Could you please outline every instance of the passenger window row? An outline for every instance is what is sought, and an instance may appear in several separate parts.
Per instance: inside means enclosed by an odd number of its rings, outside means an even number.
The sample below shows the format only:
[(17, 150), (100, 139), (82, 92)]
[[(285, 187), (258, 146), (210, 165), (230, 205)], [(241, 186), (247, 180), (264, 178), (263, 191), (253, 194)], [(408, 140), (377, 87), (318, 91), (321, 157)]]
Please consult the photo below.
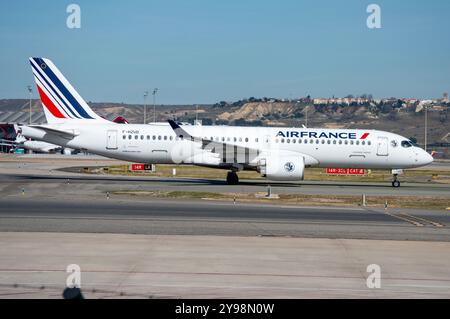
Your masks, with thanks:
[[(165, 136), (157, 135), (159, 136), (153, 135), (154, 136), (146, 135), (147, 136), (141, 135), (133, 135), (129, 134), (131, 135), (123, 135), (123, 140), (127, 140), (126, 139), (130, 140), (134, 139), (135, 140), (158, 140), (170, 140), (170, 141), (174, 140), (174, 138), (173, 136), (169, 136), (163, 135)], [(175, 139), (178, 140), (178, 138)]]
[[(334, 140), (305, 139), (283, 139), (285, 138), (280, 139), (276, 138), (274, 143), (281, 143), (304, 144), (311, 144), (346, 145), (371, 145), (371, 141), (347, 140), (340, 140), (332, 139)], [(179, 138), (174, 136), (148, 135), (128, 135), (123, 135), (123, 140), (133, 140), (157, 140), (161, 141), (162, 140), (166, 141), (179, 140)], [(210, 137), (209, 140), (214, 141), (221, 142), (249, 142), (249, 138), (247, 137), (244, 138), (240, 137)], [(259, 141), (258, 138), (254, 138), (256, 143)], [(208, 141), (208, 136), (203, 138)]]
[[(179, 138), (177, 137), (169, 136), (163, 135), (165, 136), (157, 135), (159, 136), (153, 135), (152, 136), (148, 135), (144, 136), (145, 135), (127, 135), (123, 134), (123, 140), (129, 139), (127, 140), (133, 140), (131, 139), (138, 140), (168, 140), (172, 141), (173, 140), (179, 140)], [(243, 142), (241, 141), (249, 142), (249, 138), (247, 137), (243, 138), (241, 137), (237, 138), (237, 137), (232, 138), (228, 137), (229, 138), (221, 137), (223, 138), (215, 137), (210, 137), (209, 140), (213, 141), (232, 142), (230, 141), (237, 142)], [(255, 142), (257, 142), (260, 140), (257, 138), (255, 138)], [(208, 137), (204, 137), (205, 140), (208, 140)]]
[(345, 145), (371, 145), (371, 141), (367, 141), (351, 140), (335, 140), (337, 139), (329, 140), (331, 139), (326, 140), (322, 139), (323, 140), (315, 139), (303, 139), (305, 140), (299, 139), (287, 139), (281, 138), (283, 139), (275, 139), (275, 143), (291, 143), (296, 144), (294, 143), (303, 144), (326, 144), (330, 145), (331, 144), (336, 145), (336, 144), (340, 145), (344, 144)]

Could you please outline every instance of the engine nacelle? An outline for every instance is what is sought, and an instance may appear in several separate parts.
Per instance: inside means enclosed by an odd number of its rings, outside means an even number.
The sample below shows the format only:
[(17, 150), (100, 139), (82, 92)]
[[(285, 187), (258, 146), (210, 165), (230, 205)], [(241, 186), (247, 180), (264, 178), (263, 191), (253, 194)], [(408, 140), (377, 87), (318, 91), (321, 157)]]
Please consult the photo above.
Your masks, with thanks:
[(70, 148), (64, 148), (62, 152), (64, 155), (72, 155), (72, 154), (74, 150)]
[(276, 181), (299, 181), (304, 179), (305, 162), (303, 156), (293, 156), (281, 157), (275, 156), (265, 159), (261, 159), (260, 164), (260, 172), (262, 176), (268, 179)]

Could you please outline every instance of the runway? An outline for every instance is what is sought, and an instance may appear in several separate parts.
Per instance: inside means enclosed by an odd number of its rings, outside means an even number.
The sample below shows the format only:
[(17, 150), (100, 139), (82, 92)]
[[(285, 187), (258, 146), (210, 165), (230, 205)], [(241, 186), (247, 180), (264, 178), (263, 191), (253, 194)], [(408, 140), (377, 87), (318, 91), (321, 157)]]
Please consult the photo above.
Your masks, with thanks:
[[(242, 237), (142, 235), (111, 234), (38, 233), (0, 232), (0, 298), (60, 298), (67, 278), (66, 267), (71, 264), (77, 264), (81, 271), (81, 288), (86, 298), (248, 298), (450, 298), (450, 270), (448, 266), (450, 251), (450, 243), (430, 242), (346, 240), (307, 238)], [(378, 289), (367, 285), (369, 273), (367, 267), (374, 264), (380, 266), (381, 284)]]
[[(247, 193), (266, 192), (269, 184), (275, 194), (334, 195), (359, 195), (363, 194), (377, 196), (450, 196), (450, 184), (403, 183), (400, 188), (393, 188), (389, 183), (349, 182), (313, 181), (293, 183), (288, 183), (246, 180), (241, 180), (239, 185), (228, 185), (221, 180), (182, 178), (171, 178), (128, 176), (115, 176), (84, 174), (73, 174), (53, 171), (47, 175), (39, 174), (0, 174), (0, 183), (10, 183), (20, 186), (39, 182), (47, 186), (62, 184), (69, 179), (73, 187), (79, 187), (79, 191), (83, 192), (82, 188), (89, 189), (94, 188), (112, 192), (122, 190), (173, 191), (181, 190), (185, 191), (214, 192), (219, 193), (230, 192)], [(9, 192), (5, 186), (4, 191)]]
[(299, 207), (264, 205), (237, 203), (166, 200), (142, 200), (118, 199), (102, 200), (38, 199), (19, 196), (0, 200), (0, 231), (98, 233), (114, 233), (160, 235), (192, 235), (261, 236), (330, 238), (381, 239), (405, 240), (450, 241), (450, 214), (416, 210), (393, 210), (350, 208), (318, 207)]

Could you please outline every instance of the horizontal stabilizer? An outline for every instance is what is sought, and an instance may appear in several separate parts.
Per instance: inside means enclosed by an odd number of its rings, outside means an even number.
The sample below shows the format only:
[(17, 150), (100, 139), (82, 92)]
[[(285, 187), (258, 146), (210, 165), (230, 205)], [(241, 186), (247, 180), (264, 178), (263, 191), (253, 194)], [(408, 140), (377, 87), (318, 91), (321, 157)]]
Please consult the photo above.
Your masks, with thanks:
[(30, 127), (39, 129), (43, 130), (49, 134), (57, 135), (67, 139), (71, 139), (76, 136), (80, 134), (74, 130), (61, 130), (53, 128), (50, 128), (46, 126), (38, 125), (31, 125)]

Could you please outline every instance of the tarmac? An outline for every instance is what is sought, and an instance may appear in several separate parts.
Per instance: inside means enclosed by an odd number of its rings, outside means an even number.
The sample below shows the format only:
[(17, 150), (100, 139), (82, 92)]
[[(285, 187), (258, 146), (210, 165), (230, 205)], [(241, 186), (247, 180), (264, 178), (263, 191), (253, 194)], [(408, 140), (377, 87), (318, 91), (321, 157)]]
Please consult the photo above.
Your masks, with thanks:
[[(81, 290), (86, 298), (314, 298), (450, 298), (450, 243), (394, 241), (302, 238), (255, 237), (143, 235), (115, 234), (89, 234), (0, 232), (0, 256), (0, 298), (60, 298), (69, 274), (66, 270), (68, 265), (75, 264), (80, 267)], [(378, 289), (370, 275), (379, 265), (380, 285)]]
[[(351, 207), (303, 207), (283, 205), (265, 205), (257, 204), (192, 200), (130, 198), (113, 196), (107, 199), (104, 195), (100, 198), (71, 195), (60, 199), (53, 197), (38, 198), (34, 195), (11, 195), (0, 200), (0, 231), (25, 232), (108, 233), (160, 235), (193, 235), (236, 236), (243, 237), (254, 236), (350, 239), (362, 239), (424, 241), (435, 241), (450, 242), (450, 213), (439, 211), (365, 208)], [(62, 184), (61, 189), (67, 188)]]
[[(0, 298), (60, 298), (66, 282), (68, 264), (78, 264), (81, 269), (81, 288), (86, 298), (398, 298), (450, 298), (450, 211), (352, 207), (311, 207), (237, 202), (148, 198), (144, 196), (114, 195), (114, 190), (179, 190), (259, 192), (265, 190), (266, 184), (252, 181), (244, 181), (243, 185), (229, 186), (218, 180), (100, 176), (72, 173), (58, 170), (65, 167), (113, 165), (118, 162), (96, 157), (28, 157), (21, 158), (0, 157)], [(398, 189), (379, 183), (322, 183), (272, 184), (272, 191), (308, 194), (391, 194), (421, 196), (431, 194), (450, 197), (449, 185), (407, 183)], [(379, 265), (381, 288), (374, 288), (367, 282), (369, 265)]]

